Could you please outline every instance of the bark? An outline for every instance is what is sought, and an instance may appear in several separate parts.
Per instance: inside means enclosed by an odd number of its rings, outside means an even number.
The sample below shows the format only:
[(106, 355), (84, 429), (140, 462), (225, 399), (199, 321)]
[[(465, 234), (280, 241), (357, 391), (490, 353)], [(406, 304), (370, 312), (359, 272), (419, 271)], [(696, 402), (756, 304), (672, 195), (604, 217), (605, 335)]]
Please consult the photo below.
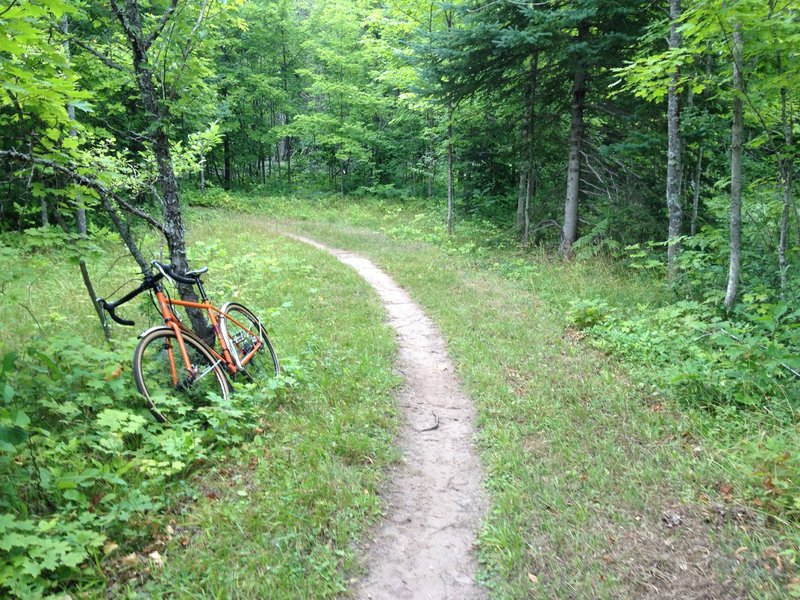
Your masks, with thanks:
[(700, 191), (701, 183), (703, 159), (704, 150), (702, 145), (699, 145), (693, 183), (693, 196), (690, 233), (693, 238), (697, 232), (697, 224), (699, 208)]
[(732, 120), (731, 183), (730, 236), (730, 254), (728, 280), (726, 294), (724, 302), (726, 309), (730, 311), (734, 304), (737, 296), (741, 265), (741, 217), (743, 126), (743, 100), (744, 94), (743, 65), (743, 38), (741, 25), (737, 23), (734, 27), (732, 37), (733, 63), (733, 80), (734, 94), (732, 106)]
[(533, 184), (533, 178), (530, 171), (527, 178), (524, 212), (524, 227), (523, 244), (527, 247), (530, 242), (530, 209)]
[[(428, 159), (427, 188), (427, 197), (432, 199), (433, 191), (435, 170), (434, 151), (434, 146), (432, 138), (428, 143), (427, 155)], [(430, 130), (433, 126), (433, 121), (430, 110), (427, 112), (428, 129)]]
[[(282, 30), (282, 63), (283, 85), (287, 100), (289, 97), (289, 90), (288, 81), (289, 67), (287, 57), (287, 52), (285, 32), (286, 31)], [(287, 174), (287, 187), (291, 190), (292, 182), (292, 173), (291, 158), (292, 148), (290, 136), (285, 136), (283, 140), (286, 154)], [(287, 113), (285, 116), (285, 123), (287, 126), (290, 122), (290, 118)]]
[[(682, 144), (680, 124), (680, 103), (678, 86), (680, 74), (677, 66), (672, 74), (668, 92), (668, 137), (666, 197), (669, 218), (668, 231), (668, 246), (667, 255), (668, 279), (670, 283), (674, 282), (677, 270), (677, 257), (680, 251), (679, 238), (682, 226), (682, 213), (680, 200), (682, 165)], [(681, 15), (681, 0), (670, 0), (670, 30), (669, 45), (670, 49), (681, 48), (681, 34), (678, 28), (678, 21)]]
[[(79, 194), (76, 198), (76, 227), (79, 234), (83, 236), (87, 236), (87, 220), (85, 208), (81, 204), (81, 197)], [(67, 65), (70, 65), (71, 55), (69, 37), (69, 20), (66, 15), (62, 17), (62, 32), (65, 36), (65, 40), (62, 44)], [(73, 104), (69, 103), (67, 109), (69, 120), (74, 122), (76, 118), (75, 108)], [(71, 127), (69, 133), (70, 137), (76, 137), (77, 133), (75, 128)], [(89, 278), (87, 273), (85, 279)]]
[(97, 314), (102, 326), (104, 336), (108, 344), (113, 348), (113, 343), (109, 326), (104, 314), (102, 307), (97, 302), (97, 295), (91, 281), (86, 263), (83, 259), (80, 259), (79, 266), (84, 284), (86, 288), (96, 313)]
[(41, 227), (48, 227), (49, 225), (48, 206), (45, 198), (40, 198), (40, 211)]
[[(569, 139), (569, 153), (566, 197), (563, 223), (559, 253), (563, 257), (570, 257), (572, 249), (572, 245), (577, 238), (578, 212), (578, 206), (580, 191), (581, 149), (584, 125), (583, 116), (586, 91), (586, 65), (580, 58), (576, 63), (573, 75), (573, 83), (571, 113), (571, 121)], [(587, 23), (581, 22), (578, 28), (578, 42), (586, 38), (589, 29)]]
[(448, 120), (447, 137), (447, 159), (448, 163), (447, 182), (447, 231), (448, 235), (452, 235), (454, 230), (453, 222), (454, 202), (453, 175), (453, 154), (452, 131), (452, 107), (448, 104), (447, 116)]
[(781, 88), (781, 116), (786, 156), (781, 162), (783, 184), (783, 207), (780, 225), (780, 235), (778, 249), (778, 264), (779, 268), (781, 297), (785, 298), (788, 282), (788, 264), (786, 258), (789, 235), (789, 220), (793, 199), (793, 173), (794, 167), (793, 144), (793, 123), (787, 107), (787, 88)]
[(526, 169), (524, 164), (520, 165), (519, 182), (517, 200), (517, 207), (515, 223), (515, 228), (519, 231), (524, 230), (525, 212), (525, 202), (527, 182), (526, 177)]
[[(290, 191), (291, 190), (292, 182), (292, 162), (291, 164), (292, 152), (291, 137), (286, 135), (285, 139), (286, 157), (287, 181), (287, 185)], [(288, 116), (287, 118), (287, 124), (288, 122)]]
[(527, 182), (524, 209), (524, 227), (523, 242), (525, 246), (528, 246), (530, 241), (530, 218), (531, 202), (536, 182), (536, 167), (534, 158), (535, 152), (535, 125), (536, 113), (535, 108), (537, 87), (538, 71), (538, 51), (534, 51), (531, 59), (530, 82), (530, 89), (528, 98), (527, 125), (527, 144), (528, 148), (527, 165)]
[(231, 189), (232, 176), (231, 159), (231, 151), (229, 134), (225, 133), (223, 139), (223, 189), (227, 190)]

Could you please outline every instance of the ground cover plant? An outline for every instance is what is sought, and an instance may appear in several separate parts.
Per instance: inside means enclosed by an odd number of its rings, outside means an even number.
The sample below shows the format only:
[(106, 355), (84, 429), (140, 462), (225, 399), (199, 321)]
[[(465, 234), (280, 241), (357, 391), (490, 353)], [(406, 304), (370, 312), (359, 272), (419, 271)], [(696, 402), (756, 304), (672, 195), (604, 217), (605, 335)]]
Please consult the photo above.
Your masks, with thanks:
[[(587, 344), (603, 338), (591, 331), (613, 313), (650, 315), (651, 323), (638, 329), (644, 337), (666, 327), (651, 315), (670, 308), (671, 294), (646, 274), (632, 278), (607, 258), (567, 264), (539, 253), (521, 253), (503, 232), (479, 223), (461, 223), (456, 236), (446, 236), (440, 214), (411, 203), (375, 201), (337, 203), (272, 199), (259, 203), (270, 215), (283, 214), (292, 220), (273, 226), (300, 230), (336, 246), (362, 251), (390, 272), (441, 324), (468, 390), (481, 411), (481, 436), (494, 506), (480, 543), (487, 583), (500, 598), (536, 593), (542, 596), (644, 596), (668, 569), (658, 570), (659, 560), (692, 565), (684, 580), (672, 582), (675, 597), (706, 593), (779, 597), (797, 592), (797, 529), (789, 489), (777, 493), (763, 483), (765, 465), (775, 487), (794, 483), (792, 467), (797, 441), (784, 421), (745, 407), (709, 411), (701, 396), (689, 403), (667, 373), (604, 345), (611, 358), (587, 350)], [(704, 591), (702, 572), (717, 572), (717, 584)], [(625, 356), (629, 368), (618, 369), (618, 356)], [(701, 559), (709, 543), (717, 550)]]
[[(665, 412), (687, 426), (667, 434), (707, 457), (709, 498), (740, 499), (782, 531), (777, 582), (797, 560), (799, 383), (800, 219), (797, 208), (799, 0), (670, 0), (662, 6), (643, 0), (376, 2), (369, 0), (240, 0), (229, 2), (174, 0), (116, 0), (90, 3), (67, 0), (7, 0), (0, 8), (0, 218), (2, 411), (0, 435), (9, 533), (3, 544), (23, 568), (6, 574), (24, 592), (43, 568), (53, 585), (98, 586), (90, 567), (118, 551), (91, 521), (134, 492), (159, 499), (146, 485), (170, 487), (222, 448), (216, 441), (228, 435), (236, 448), (264, 436), (240, 429), (252, 416), (243, 390), (244, 413), (212, 399), (203, 418), (213, 430), (171, 430), (169, 441), (138, 416), (116, 366), (125, 344), (105, 350), (77, 276), (54, 272), (43, 261), (89, 260), (94, 274), (112, 289), (127, 282), (112, 264), (129, 253), (143, 270), (153, 254), (185, 271), (203, 248), (186, 236), (187, 204), (228, 209), (227, 221), (260, 211), (310, 223), (326, 222), (366, 228), (384, 244), (419, 245), (429, 262), (407, 261), (432, 281), (427, 286), (407, 274), (419, 295), (458, 297), (459, 287), (445, 275), (477, 272), (520, 302), (484, 297), (503, 305), (499, 318), (540, 301), (574, 346), (626, 364), (632, 383), (653, 399), (651, 412)], [(303, 347), (267, 400), (278, 413), (307, 381)], [(250, 248), (228, 256), (230, 277), (259, 271)], [(574, 358), (542, 321), (543, 333), (524, 340), (531, 348), (541, 339)], [(348, 196), (386, 199), (365, 205), (343, 200)], [(539, 375), (516, 360), (510, 372)], [(174, 455), (153, 465), (148, 462), (155, 451)], [(184, 301), (194, 295), (188, 286), (177, 286)], [(443, 307), (437, 317), (446, 328), (450, 312)], [(65, 440), (77, 449), (55, 456)], [(122, 238), (127, 252), (108, 252)], [(87, 480), (69, 477), (93, 468)], [(463, 361), (477, 369), (481, 356)]]
[[(239, 385), (228, 403), (219, 399), (167, 426), (155, 422), (136, 393), (129, 370), (136, 331), (159, 320), (145, 298), (126, 306), (125, 314), (137, 321), (137, 329), (116, 328), (114, 349), (107, 347), (74, 263), (53, 269), (73, 253), (54, 230), (40, 230), (37, 236), (6, 235), (3, 239), (3, 318), (0, 421), (1, 541), (0, 590), (15, 597), (33, 597), (66, 590), (95, 596), (140, 589), (171, 559), (167, 542), (191, 549), (207, 536), (203, 524), (177, 525), (177, 519), (200, 499), (216, 499), (230, 508), (245, 504), (260, 517), (274, 543), (263, 544), (259, 564), (271, 565), (271, 575), (258, 578), (268, 589), (311, 590), (325, 596), (343, 588), (344, 564), (352, 558), (351, 541), (377, 511), (374, 489), (382, 467), (392, 455), (390, 441), (395, 411), (390, 401), (392, 341), (381, 325), (377, 306), (362, 284), (335, 265), (310, 262), (303, 248), (261, 235), (229, 216), (222, 220), (191, 225), (190, 253), (194, 261), (211, 266), (207, 281), (211, 298), (237, 298), (261, 310), (283, 360), (284, 374), (270, 385), (258, 388)], [(98, 289), (107, 295), (136, 286), (135, 270), (115, 244), (98, 242), (89, 261)], [(361, 324), (352, 334), (342, 320)], [(151, 239), (147, 247), (158, 257), (158, 247)], [(364, 300), (354, 305), (347, 300), (355, 294)]]

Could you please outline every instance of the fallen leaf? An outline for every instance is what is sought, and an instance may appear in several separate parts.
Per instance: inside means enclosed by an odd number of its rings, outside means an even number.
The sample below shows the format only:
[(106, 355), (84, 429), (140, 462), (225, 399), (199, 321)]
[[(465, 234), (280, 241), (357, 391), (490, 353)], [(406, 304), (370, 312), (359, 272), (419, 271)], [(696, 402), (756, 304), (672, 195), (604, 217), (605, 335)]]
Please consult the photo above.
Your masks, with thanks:
[(155, 567), (159, 567), (159, 568), (163, 566), (164, 562), (162, 557), (158, 551), (154, 551), (147, 555)]
[(118, 378), (122, 375), (123, 370), (123, 366), (120, 364), (116, 369), (105, 378), (106, 381), (111, 381)]
[(131, 553), (121, 558), (121, 562), (124, 566), (129, 567), (135, 566), (139, 561), (139, 556), (135, 553)]

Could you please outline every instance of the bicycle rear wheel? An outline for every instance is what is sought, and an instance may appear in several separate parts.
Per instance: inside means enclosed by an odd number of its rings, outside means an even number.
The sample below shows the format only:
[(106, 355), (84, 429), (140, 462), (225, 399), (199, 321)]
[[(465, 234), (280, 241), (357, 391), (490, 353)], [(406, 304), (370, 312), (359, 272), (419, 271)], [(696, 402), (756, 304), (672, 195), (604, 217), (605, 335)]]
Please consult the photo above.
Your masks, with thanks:
[(188, 332), (182, 332), (183, 341), (192, 367), (191, 372), (186, 368), (175, 332), (168, 327), (153, 329), (143, 336), (134, 352), (133, 373), (138, 390), (144, 397), (151, 412), (158, 421), (165, 422), (178, 418), (193, 408), (208, 404), (208, 395), (214, 393), (226, 400), (231, 392), (231, 387), (219, 363), (201, 341)]
[(242, 305), (234, 302), (230, 302), (223, 305), (221, 309), (220, 327), (222, 336), (237, 366), (252, 382), (263, 382), (278, 375), (280, 370), (278, 358), (261, 322), (251, 311)]

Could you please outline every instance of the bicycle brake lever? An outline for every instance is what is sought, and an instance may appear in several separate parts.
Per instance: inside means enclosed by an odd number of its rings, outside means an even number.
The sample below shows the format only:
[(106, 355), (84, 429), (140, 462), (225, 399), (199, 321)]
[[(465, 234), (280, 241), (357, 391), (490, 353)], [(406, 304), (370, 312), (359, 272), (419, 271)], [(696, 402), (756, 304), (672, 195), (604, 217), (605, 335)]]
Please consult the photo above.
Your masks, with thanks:
[(103, 298), (99, 298), (96, 300), (100, 305), (104, 309), (113, 320), (119, 324), (126, 326), (135, 326), (135, 322), (131, 320), (124, 319), (119, 317), (115, 314), (115, 307), (109, 305)]

